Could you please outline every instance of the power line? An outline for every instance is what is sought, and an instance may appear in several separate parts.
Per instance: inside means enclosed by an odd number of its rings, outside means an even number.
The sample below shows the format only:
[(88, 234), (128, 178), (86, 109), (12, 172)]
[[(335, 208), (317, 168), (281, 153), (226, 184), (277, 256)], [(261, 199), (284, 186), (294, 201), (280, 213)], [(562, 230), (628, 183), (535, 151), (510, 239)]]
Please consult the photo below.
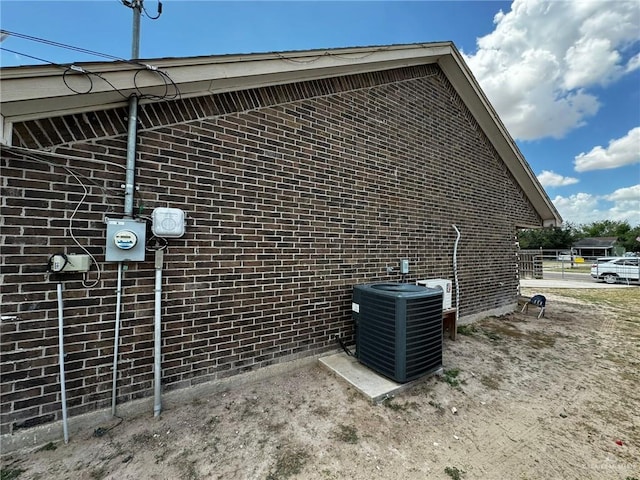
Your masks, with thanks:
[(141, 0), (141, 3), (143, 11), (148, 18), (152, 20), (156, 20), (157, 19), (161, 16), (162, 12), (162, 2), (158, 1), (157, 11), (157, 15), (153, 16), (149, 15)]
[(64, 68), (66, 68), (64, 66), (51, 61), (30, 55), (20, 52), (3, 47), (0, 47), (0, 50), (12, 53), (39, 61)]
[[(47, 45), (96, 56), (108, 59), (114, 61), (118, 61), (142, 67), (155, 72), (156, 68), (138, 61), (135, 59), (131, 60), (125, 59), (120, 57), (70, 45), (41, 38), (21, 33), (4, 30), (0, 30), (1, 35), (11, 36)], [(3, 50), (30, 58), (47, 63), (60, 66), (60, 64), (51, 61), (8, 49), (4, 47), (0, 47)]]
[[(180, 93), (179, 88), (167, 73), (152, 66), (133, 62), (127, 62), (143, 68), (136, 71), (133, 77), (133, 87), (141, 99), (162, 100), (172, 100), (180, 97)], [(23, 56), (46, 63), (64, 70), (62, 79), (66, 87), (74, 93), (79, 94), (87, 94), (92, 92), (94, 84), (91, 75), (97, 77), (109, 85), (112, 89), (120, 94), (125, 100), (131, 96), (124, 93), (107, 79), (105, 75), (71, 64), (61, 64), (0, 46), (0, 50)], [(143, 94), (137, 82), (138, 76), (142, 71), (148, 71), (160, 77), (163, 81), (164, 93), (160, 95), (152, 94)], [(89, 80), (89, 87), (84, 91), (73, 88), (68, 81), (68, 75), (73, 73), (82, 74)]]
[(45, 39), (21, 33), (4, 30), (0, 30), (0, 34), (3, 34), (47, 45), (87, 54), (118, 61), (129, 62), (128, 60), (115, 56), (87, 49)]

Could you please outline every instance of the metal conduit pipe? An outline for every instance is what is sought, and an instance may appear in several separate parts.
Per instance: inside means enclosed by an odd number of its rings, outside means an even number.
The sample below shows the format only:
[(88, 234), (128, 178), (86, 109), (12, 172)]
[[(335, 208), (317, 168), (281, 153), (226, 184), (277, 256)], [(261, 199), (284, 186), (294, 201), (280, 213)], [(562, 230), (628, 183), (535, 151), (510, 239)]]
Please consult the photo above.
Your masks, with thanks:
[(452, 226), (455, 230), (457, 234), (457, 237), (454, 243), (453, 262), (454, 277), (456, 292), (456, 326), (458, 321), (459, 315), (459, 286), (457, 264), (457, 254), (458, 244), (461, 237), (460, 232), (454, 223)]
[(136, 153), (137, 131), (138, 101), (137, 96), (133, 95), (129, 99), (128, 135), (125, 185), (124, 212), (125, 216), (129, 217), (133, 217), (133, 210), (135, 186)]
[[(138, 98), (134, 93), (129, 98), (128, 132), (125, 188), (124, 211), (126, 217), (133, 217), (133, 209), (135, 186), (135, 166), (136, 152), (137, 132)], [(136, 60), (139, 56), (140, 19), (142, 8), (142, 0), (132, 0), (133, 18), (132, 60)]]
[(60, 281), (57, 285), (58, 320), (59, 346), (59, 361), (60, 375), (61, 397), (63, 424), (63, 435), (65, 444), (67, 444), (69, 440), (67, 412), (66, 389), (64, 357), (64, 349), (63, 326), (64, 322), (63, 309), (62, 284)]
[(161, 411), (161, 308), (162, 286), (163, 250), (158, 248), (155, 252), (155, 304), (154, 327), (154, 417), (160, 416)]
[[(138, 98), (134, 93), (129, 98), (128, 132), (127, 143), (127, 151), (125, 185), (124, 204), (124, 215), (129, 218), (133, 218), (133, 210), (135, 187), (136, 153), (137, 133)], [(112, 415), (116, 416), (117, 378), (118, 352), (119, 343), (120, 321), (122, 290), (122, 283), (123, 263), (118, 261), (117, 293), (114, 347), (113, 366), (112, 399)], [(133, 30), (132, 59), (136, 59), (139, 54), (139, 34), (140, 18), (142, 7), (142, 0), (133, 0)]]
[(118, 356), (120, 324), (121, 303), (122, 295), (122, 280), (123, 266), (122, 262), (118, 262), (117, 286), (116, 295), (116, 309), (115, 328), (114, 349), (113, 362), (112, 401), (112, 416), (116, 416), (117, 378)]

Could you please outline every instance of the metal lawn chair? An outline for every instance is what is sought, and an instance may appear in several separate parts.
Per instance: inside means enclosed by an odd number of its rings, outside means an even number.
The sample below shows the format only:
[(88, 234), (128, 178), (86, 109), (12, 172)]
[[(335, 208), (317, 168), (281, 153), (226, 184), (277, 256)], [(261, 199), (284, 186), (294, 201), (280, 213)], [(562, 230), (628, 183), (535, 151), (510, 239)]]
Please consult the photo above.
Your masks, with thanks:
[(535, 295), (525, 303), (522, 309), (522, 313), (528, 311), (528, 305), (533, 305), (539, 307), (540, 311), (537, 318), (539, 319), (544, 316), (546, 304), (546, 298), (542, 295)]

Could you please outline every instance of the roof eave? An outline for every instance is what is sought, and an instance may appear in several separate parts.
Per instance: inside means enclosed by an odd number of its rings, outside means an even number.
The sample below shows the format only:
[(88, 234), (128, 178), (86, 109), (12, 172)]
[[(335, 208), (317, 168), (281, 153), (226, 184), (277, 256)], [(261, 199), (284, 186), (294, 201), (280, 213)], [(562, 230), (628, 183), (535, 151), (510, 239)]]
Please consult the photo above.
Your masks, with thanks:
[[(97, 107), (126, 105), (128, 96), (138, 89), (145, 92), (166, 88), (167, 78), (157, 72), (164, 72), (177, 85), (183, 98), (199, 95), (325, 78), (338, 75), (353, 74), (438, 62), (441, 56), (450, 55), (453, 47), (450, 42), (439, 43), (352, 48), (293, 52), (211, 56), (207, 57), (169, 58), (141, 60), (134, 62), (109, 62), (76, 64), (73, 70), (62, 71), (52, 66), (18, 67), (3, 69), (0, 90), (2, 98), (2, 115), (15, 121), (29, 120), (47, 114), (56, 114), (88, 111)], [(80, 92), (91, 90), (84, 95), (71, 92), (69, 86)], [(34, 79), (39, 83), (37, 93), (32, 87)], [(136, 75), (135, 86), (131, 74), (142, 71)], [(92, 73), (87, 76), (78, 69)], [(63, 73), (65, 82), (60, 81)]]
[[(4, 133), (9, 131), (12, 122), (88, 111), (127, 105), (129, 95), (139, 91), (158, 94), (167, 88), (167, 77), (159, 74), (158, 70), (166, 73), (177, 86), (182, 98), (296, 82), (420, 65), (438, 63), (465, 104), (469, 109), (529, 199), (545, 226), (560, 225), (563, 221), (510, 135), (452, 42), (365, 47), (288, 52), (140, 60), (136, 62), (106, 62), (77, 64), (82, 70), (93, 73), (89, 76), (74, 70), (67, 71), (63, 82), (59, 68), (50, 66), (0, 68), (2, 80), (0, 86), (1, 110)], [(89, 87), (88, 77), (93, 81), (90, 93), (82, 94), (71, 93), (67, 84), (82, 92)], [(35, 80), (39, 88), (32, 88)]]

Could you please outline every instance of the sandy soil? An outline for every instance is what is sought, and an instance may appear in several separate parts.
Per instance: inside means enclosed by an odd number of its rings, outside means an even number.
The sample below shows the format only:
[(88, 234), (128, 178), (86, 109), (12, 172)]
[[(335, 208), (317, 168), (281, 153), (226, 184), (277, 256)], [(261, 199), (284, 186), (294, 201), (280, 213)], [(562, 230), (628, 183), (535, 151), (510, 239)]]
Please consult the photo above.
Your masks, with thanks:
[(620, 290), (542, 291), (549, 299), (546, 318), (536, 319), (537, 311), (484, 320), (464, 329), (457, 341), (445, 340), (444, 376), (428, 378), (384, 404), (372, 405), (356, 391), (320, 367), (303, 368), (289, 375), (241, 387), (164, 412), (158, 420), (145, 416), (75, 435), (71, 443), (49, 444), (37, 451), (14, 453), (2, 459), (2, 480), (13, 479), (146, 479), (254, 479), (267, 480), (290, 479), (491, 479), (543, 480), (562, 479), (640, 479), (640, 369), (640, 305), (637, 288)]

